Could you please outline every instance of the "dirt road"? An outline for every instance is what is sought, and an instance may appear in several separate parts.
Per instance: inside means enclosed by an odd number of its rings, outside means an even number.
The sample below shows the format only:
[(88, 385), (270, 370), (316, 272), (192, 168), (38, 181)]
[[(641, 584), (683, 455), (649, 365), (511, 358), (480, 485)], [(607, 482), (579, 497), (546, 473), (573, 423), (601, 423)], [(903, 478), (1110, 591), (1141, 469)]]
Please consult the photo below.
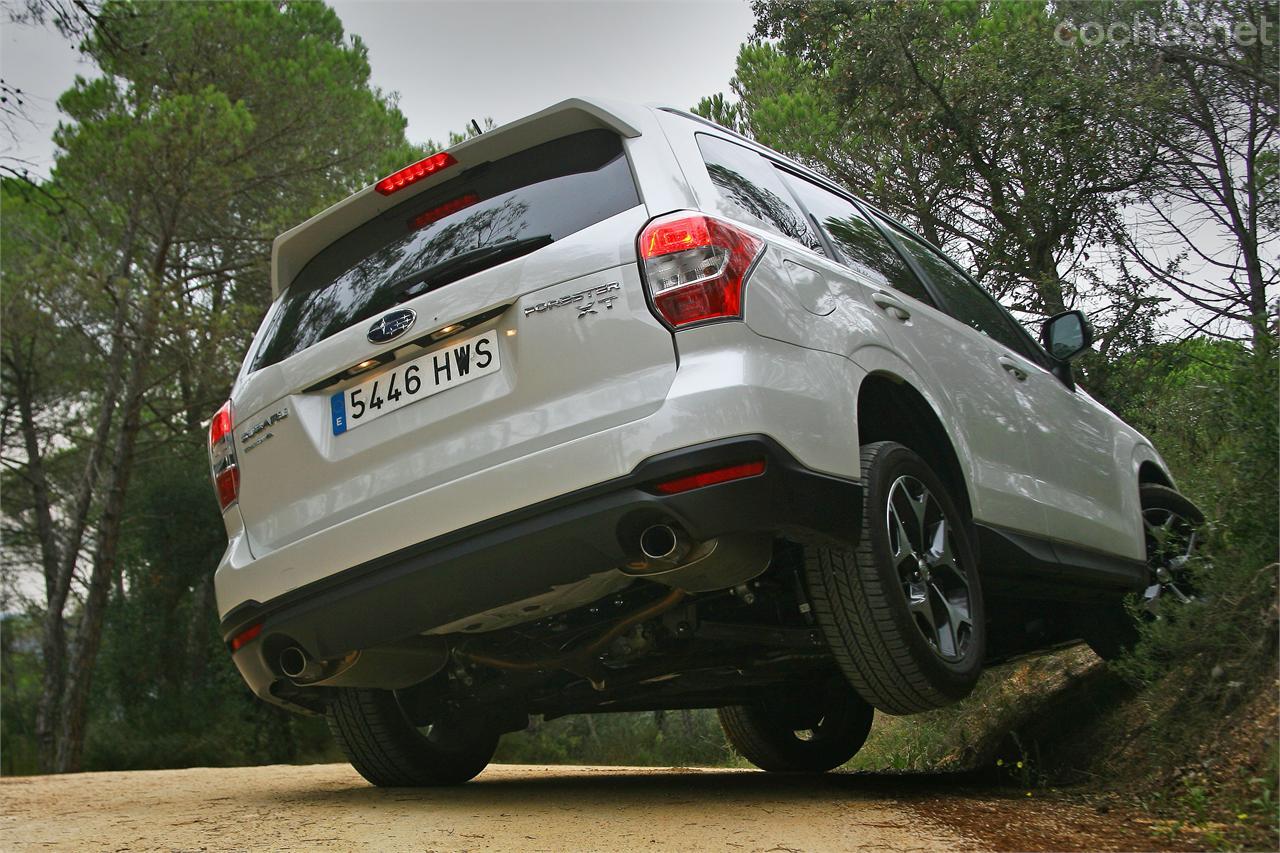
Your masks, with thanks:
[(0, 779), (0, 848), (7, 850), (326, 850), (503, 851), (516, 850), (721, 851), (948, 850), (975, 847), (968, 839), (864, 788), (843, 786), (838, 781), (772, 777), (757, 772), (683, 769), (492, 766), (475, 781), (461, 788), (425, 790), (371, 788), (345, 764), (87, 774)]
[(819, 777), (790, 777), (735, 770), (493, 765), (469, 785), (448, 789), (375, 789), (344, 764), (104, 773), (0, 779), (0, 850), (235, 851), (411, 850), (416, 851), (718, 851), (772, 853), (860, 850), (891, 851), (1000, 850), (1044, 851), (1203, 850), (1197, 837), (1152, 836), (1153, 820), (1113, 799), (1108, 802), (1070, 794), (996, 787), (980, 775), (835, 773)]

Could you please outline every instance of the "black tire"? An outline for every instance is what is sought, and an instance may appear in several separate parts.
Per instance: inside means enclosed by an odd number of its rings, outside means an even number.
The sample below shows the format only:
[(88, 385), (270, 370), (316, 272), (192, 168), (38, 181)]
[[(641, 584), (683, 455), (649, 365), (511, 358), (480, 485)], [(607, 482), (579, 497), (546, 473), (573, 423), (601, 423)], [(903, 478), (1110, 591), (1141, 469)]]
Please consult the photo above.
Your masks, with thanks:
[(822, 773), (842, 765), (859, 751), (867, 739), (875, 712), (867, 702), (857, 695), (842, 677), (837, 677), (804, 696), (781, 696), (753, 705), (724, 707), (718, 710), (720, 723), (731, 746), (743, 757), (761, 769), (771, 772)]
[[(861, 537), (856, 550), (816, 547), (807, 548), (805, 574), (816, 618), (837, 663), (857, 692), (877, 709), (900, 716), (948, 706), (969, 694), (980, 675), (987, 641), (982, 591), (969, 535), (969, 521), (959, 511), (942, 482), (917, 454), (899, 443), (883, 441), (861, 447), (863, 496)], [(910, 554), (899, 548), (899, 532), (889, 530), (889, 493), (900, 503), (904, 490), (918, 485), (925, 491), (926, 512), (946, 521), (947, 567), (925, 565), (934, 552), (908, 534)], [(935, 639), (926, 640), (926, 632), (941, 615), (947, 625), (955, 624), (949, 643), (942, 628), (933, 627)], [(920, 538), (932, 538), (926, 518), (920, 517)], [(962, 598), (967, 621), (952, 611)], [(908, 587), (916, 597), (912, 608), (908, 602)], [(929, 554), (927, 562), (916, 552)]]
[(373, 785), (388, 787), (421, 787), (455, 785), (468, 781), (485, 768), (495, 752), (499, 735), (490, 729), (454, 724), (432, 725), (425, 734), (408, 719), (392, 691), (367, 689), (341, 688), (329, 706), (327, 716), (329, 727), (341, 749), (354, 768)]
[[(1147, 564), (1151, 571), (1148, 589), (1140, 596), (1139, 611), (1141, 618), (1153, 619), (1158, 598), (1164, 595), (1174, 595), (1182, 599), (1195, 599), (1199, 592), (1181, 564), (1197, 547), (1197, 531), (1205, 520), (1202, 512), (1189, 500), (1174, 489), (1158, 484), (1141, 484), (1140, 499), (1145, 531)], [(1115, 660), (1134, 647), (1141, 636), (1132, 612), (1120, 599), (1089, 612), (1082, 620), (1082, 633), (1088, 645), (1104, 661)], [(1167, 524), (1170, 528), (1168, 538), (1156, 537), (1156, 528)]]

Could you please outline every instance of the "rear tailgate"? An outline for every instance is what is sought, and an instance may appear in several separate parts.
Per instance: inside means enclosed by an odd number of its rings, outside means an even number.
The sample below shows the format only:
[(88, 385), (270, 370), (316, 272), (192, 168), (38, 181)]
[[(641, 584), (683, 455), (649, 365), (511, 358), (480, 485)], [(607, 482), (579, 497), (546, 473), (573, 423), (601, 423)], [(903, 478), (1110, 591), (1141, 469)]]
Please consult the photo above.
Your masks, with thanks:
[[(523, 455), (642, 417), (658, 409), (676, 372), (672, 338), (649, 311), (637, 268), (635, 239), (648, 217), (635, 188), (622, 139), (611, 130), (585, 130), (472, 165), (460, 156), (455, 177), (445, 170), (404, 202), (386, 207), (366, 221), (350, 221), (345, 232), (301, 264), (264, 321), (233, 397), (240, 476), (239, 502), (251, 549), (257, 557), (384, 505)], [(401, 544), (369, 542), (370, 559)], [(505, 487), (517, 493), (526, 485), (514, 481)], [(486, 140), (498, 151), (503, 140)]]

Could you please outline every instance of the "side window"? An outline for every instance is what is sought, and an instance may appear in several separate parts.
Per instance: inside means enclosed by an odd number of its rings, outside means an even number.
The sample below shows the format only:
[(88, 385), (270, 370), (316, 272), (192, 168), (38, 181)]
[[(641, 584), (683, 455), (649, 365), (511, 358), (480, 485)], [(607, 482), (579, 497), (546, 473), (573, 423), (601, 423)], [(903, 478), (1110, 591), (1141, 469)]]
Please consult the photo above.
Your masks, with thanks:
[(959, 320), (1016, 352), (1039, 361), (1025, 334), (1017, 324), (996, 301), (935, 250), (912, 235), (895, 228), (905, 249), (917, 262), (940, 293), (950, 314)]
[(735, 212), (771, 230), (795, 240), (813, 251), (824, 253), (821, 245), (802, 212), (797, 208), (777, 173), (768, 161), (752, 150), (714, 136), (697, 133), (696, 138), (709, 175), (723, 201)]
[(842, 257), (841, 262), (862, 277), (876, 284), (897, 290), (927, 304), (933, 304), (923, 285), (877, 227), (864, 217), (852, 202), (802, 178), (780, 169), (783, 179), (822, 227)]

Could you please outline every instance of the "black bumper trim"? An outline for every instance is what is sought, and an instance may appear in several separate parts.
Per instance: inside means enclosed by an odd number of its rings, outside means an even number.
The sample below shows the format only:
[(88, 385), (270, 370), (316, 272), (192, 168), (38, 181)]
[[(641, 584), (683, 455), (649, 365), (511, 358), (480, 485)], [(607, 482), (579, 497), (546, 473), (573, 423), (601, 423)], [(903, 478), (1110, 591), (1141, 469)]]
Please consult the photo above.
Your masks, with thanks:
[[(677, 523), (696, 541), (738, 532), (768, 531), (800, 540), (822, 540), (845, 545), (857, 544), (862, 493), (860, 483), (808, 470), (769, 436), (751, 435), (715, 441), (650, 457), (638, 465), (631, 474), (530, 506), (400, 550), (278, 596), (266, 604), (248, 600), (230, 611), (219, 627), (227, 641), (249, 626), (263, 623), (262, 634), (235, 654), (236, 664), (260, 696), (268, 686), (254, 683), (271, 673), (262, 653), (286, 637), (320, 659), (332, 659), (354, 650), (386, 645), (448, 623), (548, 591), (554, 585), (570, 583), (638, 557), (628, 543), (638, 540), (640, 529), (660, 519)], [(668, 496), (649, 491), (653, 484), (698, 471), (761, 459), (767, 462), (764, 474)]]

